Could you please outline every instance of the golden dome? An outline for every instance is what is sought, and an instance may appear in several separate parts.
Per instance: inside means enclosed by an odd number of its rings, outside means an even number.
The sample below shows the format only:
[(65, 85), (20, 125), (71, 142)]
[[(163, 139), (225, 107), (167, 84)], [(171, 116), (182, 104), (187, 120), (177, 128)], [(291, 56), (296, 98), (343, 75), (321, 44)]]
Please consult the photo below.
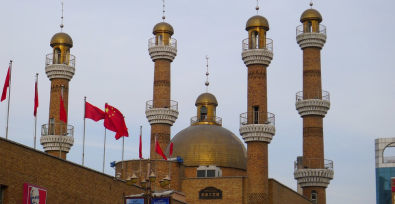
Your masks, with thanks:
[[(179, 156), (182, 157), (186, 166), (216, 165), (216, 166), (242, 169), (246, 170), (247, 164), (246, 148), (237, 136), (230, 131), (220, 126), (212, 125), (194, 125), (196, 126), (191, 126), (179, 132), (171, 141), (174, 146), (173, 157)], [(169, 146), (166, 150), (166, 155), (169, 155)]]
[(264, 17), (259, 15), (257, 15), (252, 17), (247, 21), (246, 25), (246, 29), (247, 31), (252, 27), (264, 27), (264, 28), (267, 32), (269, 29), (269, 24), (268, 20)]
[(322, 22), (322, 17), (321, 15), (317, 10), (313, 9), (306, 9), (308, 10), (304, 11), (300, 19), (300, 20), (303, 24), (304, 21), (311, 20), (316, 20), (320, 22), (318, 23)]
[(171, 35), (175, 34), (174, 33), (174, 30), (172, 26), (168, 23), (164, 22), (159, 22), (161, 23), (156, 24), (153, 29), (153, 34), (155, 35), (160, 32), (169, 33)]
[(52, 47), (58, 44), (62, 44), (71, 47), (69, 48), (73, 47), (73, 41), (71, 37), (66, 33), (61, 32), (63, 33), (58, 33), (53, 36), (51, 40), (50, 45)]
[(216, 98), (213, 94), (209, 93), (204, 93), (200, 95), (199, 95), (195, 103), (196, 106), (201, 105), (209, 105), (207, 104), (218, 106), (218, 103)]

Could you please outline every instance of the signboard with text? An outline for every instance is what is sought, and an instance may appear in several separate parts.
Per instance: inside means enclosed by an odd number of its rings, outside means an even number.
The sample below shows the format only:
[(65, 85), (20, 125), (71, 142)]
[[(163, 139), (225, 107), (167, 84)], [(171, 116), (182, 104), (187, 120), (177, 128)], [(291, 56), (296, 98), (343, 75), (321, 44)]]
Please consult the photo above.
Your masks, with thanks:
[(135, 197), (131, 198), (125, 198), (125, 204), (145, 204), (146, 202), (145, 203), (145, 198), (143, 197)]
[(214, 187), (208, 187), (204, 189), (203, 188), (200, 192), (199, 190), (199, 199), (222, 199), (222, 192), (221, 190)]
[(170, 204), (171, 202), (170, 203), (170, 198), (168, 197), (166, 198), (151, 198), (151, 204)]
[(24, 183), (23, 200), (23, 204), (46, 204), (47, 198), (47, 189), (34, 185), (26, 183)]

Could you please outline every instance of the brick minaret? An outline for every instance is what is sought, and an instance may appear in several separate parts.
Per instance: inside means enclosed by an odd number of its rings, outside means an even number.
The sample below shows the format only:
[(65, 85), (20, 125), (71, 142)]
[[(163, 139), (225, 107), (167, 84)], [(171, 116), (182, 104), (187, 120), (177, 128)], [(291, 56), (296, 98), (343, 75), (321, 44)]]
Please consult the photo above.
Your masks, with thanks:
[(165, 150), (170, 142), (171, 127), (177, 118), (179, 113), (178, 110), (178, 103), (174, 101), (171, 101), (171, 63), (174, 59), (177, 53), (177, 40), (170, 38), (174, 33), (173, 27), (169, 24), (165, 22), (156, 24), (153, 30), (154, 38), (149, 39), (149, 53), (155, 64), (153, 90), (153, 100), (147, 102), (146, 107), (146, 116), (151, 125), (151, 140), (150, 159), (159, 159), (160, 156), (155, 153), (155, 137), (157, 133), (159, 143), (163, 151)]
[(303, 119), (303, 158), (295, 162), (295, 171), (294, 175), (299, 185), (303, 190), (303, 195), (318, 204), (326, 204), (326, 195), (325, 190), (330, 182), (333, 178), (333, 162), (329, 160), (325, 160), (324, 153), (323, 119), (330, 107), (330, 98), (328, 92), (322, 90), (321, 73), (321, 56), (320, 52), (326, 41), (326, 27), (320, 24), (322, 21), (322, 16), (317, 10), (309, 9), (302, 14), (301, 19), (302, 25), (297, 27), (297, 41), (303, 51), (303, 91), (296, 93), (296, 108)]
[[(49, 115), (48, 124), (42, 125), (42, 136), (40, 139), (41, 144), (43, 145), (44, 149), (48, 154), (66, 159), (66, 155), (74, 143), (74, 130), (73, 126), (64, 123), (59, 120), (60, 106), (60, 98), (63, 91), (63, 99), (65, 108), (67, 114), (68, 110), (69, 82), (75, 73), (75, 57), (70, 54), (70, 50), (73, 46), (73, 42), (71, 37), (67, 34), (62, 32), (54, 35), (51, 40), (50, 45), (53, 49), (53, 53), (46, 55), (46, 66), (45, 71), (51, 83)], [(62, 147), (60, 152), (59, 146)]]
[(267, 69), (273, 57), (273, 43), (271, 39), (266, 38), (266, 33), (269, 29), (269, 23), (265, 17), (257, 15), (250, 18), (247, 22), (246, 29), (248, 32), (248, 38), (243, 41), (243, 47), (242, 58), (248, 69), (248, 99), (247, 112), (241, 115), (240, 133), (247, 144), (247, 173), (248, 177), (247, 192), (246, 198), (249, 203), (269, 203), (268, 164), (268, 145), (271, 141), (275, 133), (274, 115), (267, 112)]

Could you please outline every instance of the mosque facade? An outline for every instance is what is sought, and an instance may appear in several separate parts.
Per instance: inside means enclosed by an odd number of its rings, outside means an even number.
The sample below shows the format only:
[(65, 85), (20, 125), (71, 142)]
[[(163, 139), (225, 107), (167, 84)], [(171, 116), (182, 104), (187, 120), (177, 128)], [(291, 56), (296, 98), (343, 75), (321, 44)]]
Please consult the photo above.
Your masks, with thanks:
[[(153, 31), (154, 37), (149, 40), (149, 53), (154, 64), (153, 99), (146, 102), (146, 117), (151, 126), (150, 142), (150, 159), (133, 159), (115, 163), (117, 177), (113, 177), (65, 160), (74, 142), (74, 132), (72, 126), (59, 120), (59, 104), (62, 100), (67, 114), (68, 109), (69, 83), (75, 73), (75, 57), (69, 53), (73, 45), (72, 37), (63, 32), (55, 34), (51, 40), (52, 53), (47, 55), (45, 71), (51, 83), (49, 123), (42, 126), (42, 135), (40, 141), (46, 153), (0, 138), (0, 152), (7, 157), (0, 156), (0, 163), (13, 163), (0, 172), (1, 197), (5, 203), (16, 203), (32, 195), (35, 199), (37, 192), (45, 191), (47, 203), (127, 203), (132, 200), (151, 198), (169, 198), (169, 203), (188, 203), (192, 204), (205, 203), (255, 203), (281, 204), (285, 203), (302, 204), (326, 204), (326, 189), (333, 178), (333, 162), (324, 158), (323, 120), (330, 107), (329, 92), (322, 91), (320, 51), (326, 42), (326, 28), (321, 24), (322, 16), (318, 11), (312, 8), (305, 11), (301, 17), (302, 25), (297, 28), (297, 42), (303, 51), (303, 91), (296, 94), (296, 108), (303, 120), (303, 156), (299, 157), (295, 163), (294, 175), (298, 185), (298, 192), (269, 177), (268, 148), (276, 133), (275, 122), (275, 115), (268, 110), (267, 80), (270, 65), (273, 58), (273, 40), (266, 37), (270, 29), (269, 22), (265, 17), (258, 15), (252, 17), (246, 22), (247, 39), (243, 40), (242, 59), (247, 68), (247, 103), (246, 112), (240, 114), (240, 131), (243, 141), (223, 126), (221, 117), (216, 114), (220, 104), (214, 94), (206, 92), (198, 96), (195, 103), (196, 115), (191, 117), (190, 125), (171, 138), (171, 128), (179, 116), (178, 102), (171, 100), (171, 64), (177, 55), (177, 41), (173, 38), (174, 28), (169, 23), (161, 22), (155, 25)], [(156, 142), (164, 150), (169, 162), (162, 159), (156, 152)], [(31, 157), (43, 161), (36, 164), (32, 163)], [(48, 169), (40, 174), (32, 174), (39, 169)], [(30, 186), (28, 190), (24, 191), (23, 186)], [(50, 164), (54, 168), (44, 168)], [(172, 151), (171, 144), (175, 147)]]

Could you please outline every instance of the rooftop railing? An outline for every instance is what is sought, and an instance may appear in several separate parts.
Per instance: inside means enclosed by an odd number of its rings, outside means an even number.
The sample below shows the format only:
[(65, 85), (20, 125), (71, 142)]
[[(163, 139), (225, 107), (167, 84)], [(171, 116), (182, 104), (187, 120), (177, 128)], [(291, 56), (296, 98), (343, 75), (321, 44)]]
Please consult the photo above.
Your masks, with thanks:
[(52, 124), (43, 124), (41, 130), (41, 134), (42, 136), (55, 135), (61, 135), (65, 136), (74, 137), (74, 128), (72, 125), (68, 125), (59, 123), (54, 123)]
[(308, 91), (301, 91), (297, 93), (296, 94), (296, 102), (298, 101), (310, 99), (319, 99), (323, 100), (330, 101), (330, 93), (326, 91), (320, 90), (310, 90)]
[(46, 55), (46, 66), (54, 64), (63, 64), (68, 65), (70, 66), (75, 67), (75, 63), (76, 59), (74, 55), (61, 53), (51, 53)]
[(275, 115), (271, 113), (267, 112), (248, 112), (240, 114), (240, 126), (248, 125), (253, 124), (260, 124), (275, 125)]
[(195, 116), (190, 119), (191, 125), (202, 122), (206, 122), (210, 123), (211, 122), (222, 125), (222, 119), (221, 117), (213, 116)]
[(149, 49), (150, 47), (159, 46), (171, 46), (177, 48), (177, 40), (173, 38), (159, 38), (156, 37), (149, 39), (148, 44)]
[(251, 49), (261, 49), (273, 51), (273, 40), (269, 38), (262, 38), (256, 37), (258, 38), (248, 38), (243, 40), (242, 43), (242, 51), (248, 50)]
[(294, 162), (294, 166), (295, 170), (308, 169), (323, 169), (334, 170), (333, 160), (321, 159), (303, 159), (303, 161), (302, 163), (298, 163), (297, 161)]
[(325, 34), (325, 36), (327, 32), (326, 31), (326, 26), (319, 24), (318, 27), (306, 25), (301, 25), (297, 26), (296, 31), (296, 35), (299, 35), (305, 33), (318, 33)]
[(155, 108), (164, 108), (172, 110), (174, 110), (178, 111), (178, 102), (167, 99), (158, 99), (154, 100), (151, 100), (146, 102), (146, 110), (149, 110)]

